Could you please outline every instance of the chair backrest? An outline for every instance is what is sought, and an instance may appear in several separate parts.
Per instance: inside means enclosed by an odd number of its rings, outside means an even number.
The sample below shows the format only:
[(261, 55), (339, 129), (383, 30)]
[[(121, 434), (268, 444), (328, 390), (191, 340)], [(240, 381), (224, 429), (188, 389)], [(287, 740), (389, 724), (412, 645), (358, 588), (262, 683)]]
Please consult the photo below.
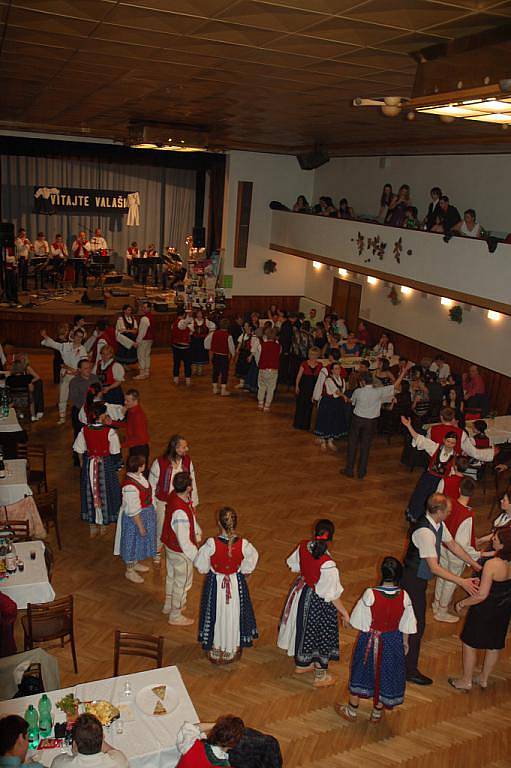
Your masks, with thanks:
[(27, 615), (29, 636), (33, 642), (41, 642), (60, 638), (69, 635), (73, 635), (73, 596), (69, 595), (58, 599), (50, 603), (36, 604), (27, 604)]
[(27, 457), (29, 464), (32, 469), (37, 468), (33, 465), (37, 464), (42, 469), (46, 469), (46, 448), (44, 445), (34, 444), (29, 443), (27, 446)]
[(26, 443), (17, 443), (16, 446), (16, 455), (17, 459), (27, 459), (28, 453), (28, 444)]
[(47, 492), (34, 495), (34, 501), (40, 514), (42, 519), (49, 519), (56, 518), (58, 509), (58, 494), (57, 489), (52, 489)]
[(30, 528), (30, 524), (28, 520), (9, 520), (8, 524), (9, 528), (13, 531), (14, 535), (14, 542), (31, 541)]
[(148, 635), (136, 633), (129, 633), (116, 630), (114, 634), (114, 677), (118, 676), (119, 672), (119, 659), (121, 655), (129, 655), (143, 657), (152, 659), (156, 662), (155, 667), (158, 668), (162, 666), (163, 662), (163, 646), (164, 640), (162, 636), (157, 637), (152, 635)]

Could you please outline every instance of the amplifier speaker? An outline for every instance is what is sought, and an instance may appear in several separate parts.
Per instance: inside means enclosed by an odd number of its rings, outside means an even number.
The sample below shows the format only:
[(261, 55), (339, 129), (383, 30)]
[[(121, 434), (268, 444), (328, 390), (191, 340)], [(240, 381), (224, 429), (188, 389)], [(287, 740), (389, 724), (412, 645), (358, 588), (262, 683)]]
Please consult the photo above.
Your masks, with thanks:
[(192, 232), (193, 238), (194, 247), (201, 248), (205, 247), (205, 227), (194, 227)]
[(306, 170), (313, 170), (321, 166), (329, 161), (330, 157), (327, 150), (324, 147), (318, 146), (312, 151), (303, 153), (296, 155), (301, 169)]
[(15, 237), (14, 236), (14, 224), (11, 222), (0, 222), (0, 247), (9, 248), (14, 248)]
[(115, 285), (122, 284), (123, 282), (123, 278), (122, 274), (116, 273), (114, 274), (110, 274), (105, 276), (103, 282), (104, 285)]

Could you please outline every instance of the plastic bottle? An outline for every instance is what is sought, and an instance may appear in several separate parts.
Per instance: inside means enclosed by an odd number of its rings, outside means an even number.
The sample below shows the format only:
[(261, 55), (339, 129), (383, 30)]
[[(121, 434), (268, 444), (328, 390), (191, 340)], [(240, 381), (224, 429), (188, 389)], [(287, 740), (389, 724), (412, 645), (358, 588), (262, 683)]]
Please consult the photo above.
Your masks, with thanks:
[(39, 730), (41, 738), (46, 738), (51, 735), (52, 725), (52, 716), (51, 712), (52, 708), (51, 702), (46, 694), (44, 694), (39, 701), (38, 707), (39, 713)]
[(38, 724), (39, 720), (37, 711), (31, 703), (25, 713), (24, 718), (28, 725), (28, 734), (29, 749), (37, 749), (40, 740), (39, 735), (39, 729)]

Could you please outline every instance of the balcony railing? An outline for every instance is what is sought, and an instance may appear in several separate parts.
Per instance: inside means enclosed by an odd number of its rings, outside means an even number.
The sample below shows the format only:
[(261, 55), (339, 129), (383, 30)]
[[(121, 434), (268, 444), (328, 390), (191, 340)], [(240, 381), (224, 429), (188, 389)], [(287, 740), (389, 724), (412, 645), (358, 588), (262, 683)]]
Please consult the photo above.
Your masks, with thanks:
[(332, 265), (365, 274), (442, 296), (511, 314), (511, 246), (499, 242), (494, 252), (490, 253), (487, 241), (454, 236), (446, 243), (442, 235), (387, 226), (375, 223), (327, 218), (284, 211), (273, 211), (270, 248), (310, 259), (316, 259)]

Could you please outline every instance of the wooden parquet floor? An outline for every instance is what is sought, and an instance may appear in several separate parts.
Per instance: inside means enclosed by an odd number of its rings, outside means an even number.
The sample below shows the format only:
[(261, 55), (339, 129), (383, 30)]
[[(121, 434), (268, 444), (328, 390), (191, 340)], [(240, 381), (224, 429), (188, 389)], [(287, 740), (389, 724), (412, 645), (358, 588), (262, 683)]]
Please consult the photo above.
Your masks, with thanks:
[[(236, 391), (231, 398), (213, 397), (208, 376), (194, 379), (191, 389), (171, 385), (169, 353), (155, 353), (151, 381), (137, 382), (150, 423), (153, 456), (162, 450), (172, 432), (186, 435), (196, 468), (200, 500), (199, 515), (205, 536), (215, 533), (214, 512), (223, 504), (233, 505), (240, 515), (240, 530), (260, 551), (260, 565), (249, 581), (261, 638), (239, 663), (223, 668), (213, 667), (204, 657), (196, 639), (197, 625), (189, 629), (170, 627), (162, 613), (164, 566), (151, 572), (141, 586), (127, 582), (121, 562), (112, 555), (114, 529), (103, 538), (90, 540), (87, 527), (79, 520), (79, 474), (70, 461), (71, 427), (56, 427), (56, 386), (46, 383), (47, 416), (32, 428), (30, 439), (48, 446), (50, 484), (59, 489), (63, 550), (57, 550), (53, 532), (49, 538), (55, 553), (54, 587), (58, 596), (74, 593), (79, 674), (73, 674), (69, 649), (53, 649), (60, 662), (63, 685), (111, 676), (114, 628), (165, 635), (165, 664), (178, 664), (200, 718), (207, 721), (225, 712), (236, 713), (252, 726), (273, 734), (281, 743), (286, 768), (397, 768), (511, 766), (508, 756), (511, 733), (511, 658), (505, 652), (488, 691), (461, 695), (447, 685), (447, 676), (460, 670), (459, 625), (437, 624), (430, 615), (420, 667), (436, 679), (429, 688), (408, 687), (405, 704), (375, 726), (368, 723), (369, 704), (362, 704), (360, 723), (348, 725), (335, 714), (332, 704), (345, 697), (350, 655), (356, 635), (352, 629), (341, 631), (341, 662), (331, 665), (339, 684), (326, 690), (313, 690), (307, 676), (293, 677), (293, 661), (276, 648), (277, 623), (292, 577), (284, 561), (298, 541), (308, 535), (314, 520), (322, 515), (335, 521), (337, 531), (332, 550), (341, 571), (345, 602), (350, 609), (365, 587), (376, 582), (376, 564), (385, 554), (402, 555), (405, 539), (402, 511), (418, 476), (399, 465), (399, 440), (389, 447), (380, 437), (374, 443), (368, 475), (363, 483), (340, 476), (344, 455), (322, 455), (311, 436), (292, 429), (292, 394), (282, 393), (270, 414), (259, 413), (251, 396)], [(487, 531), (487, 515), (491, 494), (476, 496), (480, 532)], [(34, 366), (49, 382), (51, 356), (37, 351), (30, 356)], [(196, 573), (187, 611), (197, 617), (202, 578)], [(132, 658), (122, 663), (121, 672), (144, 669), (144, 662)]]

